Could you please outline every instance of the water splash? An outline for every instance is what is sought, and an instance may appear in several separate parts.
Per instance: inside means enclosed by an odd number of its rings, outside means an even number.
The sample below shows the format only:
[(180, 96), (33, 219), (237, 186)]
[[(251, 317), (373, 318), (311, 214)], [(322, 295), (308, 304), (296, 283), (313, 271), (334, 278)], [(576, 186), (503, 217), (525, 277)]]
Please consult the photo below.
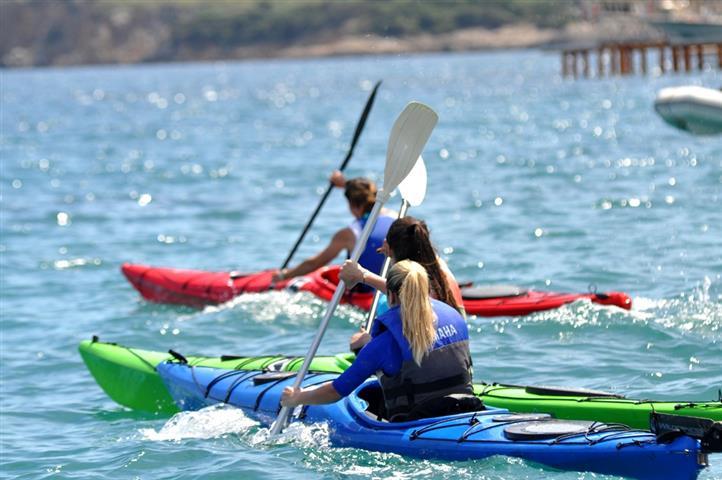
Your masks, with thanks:
[[(285, 319), (287, 323), (294, 325), (316, 325), (330, 304), (307, 292), (294, 292), (283, 290), (252, 294), (244, 294), (220, 305), (208, 306), (203, 309), (203, 313), (216, 313), (228, 310), (238, 311), (245, 314), (244, 317), (252, 318), (254, 322), (263, 323), (272, 323), (277, 324), (279, 319)], [(354, 307), (347, 305), (339, 305), (335, 311), (335, 316), (341, 318), (354, 325), (361, 325), (365, 318), (364, 313)]]
[(330, 430), (327, 423), (317, 423), (313, 424), (293, 423), (276, 436), (271, 437), (269, 428), (260, 428), (259, 422), (247, 416), (242, 409), (227, 405), (213, 405), (197, 411), (189, 411), (177, 413), (171, 418), (157, 431), (151, 428), (142, 429), (138, 430), (143, 439), (153, 441), (169, 441), (178, 442), (188, 439), (206, 439), (219, 438), (231, 434), (239, 435), (251, 446), (258, 447), (290, 444), (304, 448), (330, 448)]
[(714, 285), (709, 277), (704, 277), (703, 281), (689, 293), (682, 292), (678, 297), (670, 299), (656, 299), (641, 297), (633, 299), (636, 309), (631, 313), (636, 321), (653, 322), (665, 328), (674, 329), (684, 332), (694, 332), (704, 337), (709, 337), (716, 341), (722, 339), (722, 302), (719, 296), (716, 301), (710, 291)]
[(214, 313), (232, 309), (247, 313), (260, 323), (271, 322), (282, 316), (301, 319), (306, 318), (313, 318), (326, 303), (306, 292), (293, 292), (282, 290), (240, 295), (225, 303), (218, 305), (205, 307), (203, 313)]
[(722, 339), (722, 296), (716, 300), (710, 291), (714, 285), (709, 278), (705, 278), (694, 290), (670, 299), (658, 299), (643, 297), (633, 297), (634, 308), (629, 311), (620, 308), (600, 305), (584, 298), (558, 308), (517, 317), (499, 317), (490, 320), (471, 316), (470, 323), (480, 332), (486, 326), (491, 326), (495, 332), (501, 333), (510, 328), (520, 329), (527, 325), (546, 323), (569, 327), (575, 330), (583, 328), (602, 328), (606, 329), (631, 324), (647, 325), (652, 324), (658, 326), (660, 330), (669, 329), (684, 333), (693, 332), (703, 337), (718, 340)]
[[(497, 317), (491, 320), (494, 330), (500, 333), (507, 328), (520, 328), (524, 325), (531, 324), (547, 323), (568, 326), (574, 329), (585, 327), (603, 327), (610, 323), (624, 320), (629, 312), (617, 307), (600, 305), (592, 302), (588, 299), (580, 299), (557, 308), (533, 313), (525, 316)], [(488, 323), (490, 319), (485, 319), (478, 317), (472, 317), (472, 324), (479, 324)]]
[(230, 434), (241, 434), (249, 432), (259, 423), (249, 418), (239, 409), (223, 405), (215, 405), (197, 411), (189, 412), (181, 412), (175, 415), (158, 431), (151, 428), (142, 429), (138, 431), (144, 439), (152, 441), (172, 441), (179, 442), (185, 439), (208, 439), (221, 437)]
[(257, 431), (250, 440), (250, 443), (255, 446), (260, 445), (279, 445), (292, 444), (299, 447), (313, 449), (326, 449), (330, 447), (330, 429), (328, 423), (323, 422), (311, 424), (292, 423), (285, 428), (282, 432), (275, 436), (271, 437), (269, 428), (263, 428)]

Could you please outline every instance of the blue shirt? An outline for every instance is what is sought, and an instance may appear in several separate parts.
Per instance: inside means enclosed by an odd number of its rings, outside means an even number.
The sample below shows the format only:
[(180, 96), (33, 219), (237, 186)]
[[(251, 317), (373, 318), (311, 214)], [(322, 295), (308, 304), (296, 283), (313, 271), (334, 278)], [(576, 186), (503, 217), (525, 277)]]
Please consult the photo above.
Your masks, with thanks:
[[(410, 360), (412, 354), (408, 343), (401, 332), (400, 306), (394, 306), (382, 315), (377, 316), (370, 333), (372, 337), (371, 341), (363, 347), (350, 367), (333, 381), (333, 386), (337, 393), (343, 397), (349, 395), (369, 377), (379, 371), (388, 376), (393, 376), (399, 373), (405, 360)], [(434, 350), (461, 340), (468, 340), (468, 330), (465, 322), (455, 309), (439, 301), (431, 299), (432, 306), (438, 319), (436, 339), (432, 348)]]
[[(385, 258), (385, 256), (377, 251), (383, 244), (389, 229), (395, 218), (384, 214), (377, 216), (376, 222), (370, 234), (366, 244), (358, 260), (359, 265), (376, 274), (380, 274)], [(368, 212), (349, 226), (358, 241), (369, 218)]]
[(333, 387), (340, 396), (344, 397), (350, 394), (368, 378), (380, 370), (386, 375), (392, 376), (398, 373), (402, 367), (403, 356), (400, 348), (388, 330), (373, 338), (363, 347), (350, 367), (332, 382)]

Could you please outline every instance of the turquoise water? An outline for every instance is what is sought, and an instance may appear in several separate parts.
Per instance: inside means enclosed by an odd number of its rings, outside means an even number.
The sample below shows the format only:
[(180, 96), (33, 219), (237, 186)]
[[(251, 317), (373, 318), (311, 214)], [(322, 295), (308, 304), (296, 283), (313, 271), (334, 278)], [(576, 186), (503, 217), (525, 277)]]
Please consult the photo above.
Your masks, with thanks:
[[(4, 478), (361, 478), (590, 479), (597, 475), (556, 472), (505, 457), (460, 464), (412, 460), (394, 455), (328, 447), (323, 425), (292, 431), (276, 446), (263, 442), (260, 427), (237, 412), (215, 409), (169, 419), (133, 413), (114, 404), (99, 389), (82, 364), (75, 346), (91, 335), (137, 347), (205, 354), (305, 354), (325, 305), (305, 295), (284, 293), (245, 297), (229, 305), (200, 311), (148, 304), (140, 300), (118, 271), (123, 260), (188, 268), (249, 270), (280, 266), (326, 184), (327, 174), (342, 161), (359, 114), (376, 79), (384, 81), (348, 173), (380, 177), (391, 123), (409, 100), (425, 101), (441, 118), (424, 153), (430, 177), (426, 201), (412, 213), (428, 221), (436, 245), (460, 280), (521, 285), (559, 291), (622, 290), (634, 297), (631, 313), (582, 303), (521, 318), (470, 319), (476, 378), (514, 383), (562, 384), (618, 391), (644, 398), (714, 400), (722, 384), (722, 139), (690, 136), (664, 124), (651, 108), (656, 92), (665, 86), (693, 83), (717, 88), (722, 82), (717, 71), (680, 76), (573, 81), (561, 80), (557, 53), (507, 52), (478, 54), (2, 71), (2, 145), (0, 266), (2, 275), (0, 358), (0, 474)], [(295, 260), (320, 250), (332, 233), (351, 220), (341, 194), (336, 191)], [(320, 348), (321, 353), (339, 353), (363, 317), (352, 309), (340, 308)], [(703, 479), (722, 478), (722, 455), (713, 455)]]

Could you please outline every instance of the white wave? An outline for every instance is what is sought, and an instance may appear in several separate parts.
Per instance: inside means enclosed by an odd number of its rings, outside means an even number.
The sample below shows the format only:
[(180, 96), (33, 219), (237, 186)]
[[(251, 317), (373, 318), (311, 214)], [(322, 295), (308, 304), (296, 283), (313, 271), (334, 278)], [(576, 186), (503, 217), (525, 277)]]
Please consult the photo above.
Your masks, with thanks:
[(244, 434), (259, 423), (247, 417), (240, 409), (223, 405), (215, 405), (197, 411), (189, 412), (181, 412), (175, 415), (158, 431), (151, 428), (138, 430), (144, 439), (152, 441), (174, 441), (178, 442), (185, 439), (207, 439), (220, 437), (229, 434)]
[(694, 331), (706, 336), (717, 337), (722, 330), (722, 302), (720, 297), (715, 301), (710, 293), (712, 282), (709, 277), (705, 277), (696, 288), (689, 292), (683, 292), (679, 296), (669, 299), (657, 299), (641, 297), (634, 298), (633, 303), (637, 306), (632, 313), (633, 318), (640, 321), (653, 322), (666, 328), (674, 328), (686, 332)]
[[(240, 295), (222, 304), (204, 307), (203, 313), (214, 313), (226, 310), (237, 310), (248, 313), (249, 317), (260, 323), (268, 323), (275, 322), (282, 317), (290, 319), (295, 319), (295, 323), (302, 324), (316, 324), (321, 316), (325, 313), (328, 303), (307, 292), (294, 292), (285, 290)], [(352, 324), (362, 324), (365, 314), (356, 308), (346, 305), (339, 305), (336, 310), (335, 315), (347, 319)]]
[(251, 439), (250, 443), (254, 445), (269, 444), (274, 445), (293, 444), (300, 447), (319, 448), (328, 448), (330, 445), (330, 431), (329, 426), (326, 422), (310, 424), (305, 424), (296, 422), (288, 425), (281, 433), (274, 437), (270, 437), (270, 430), (266, 428), (260, 429)]

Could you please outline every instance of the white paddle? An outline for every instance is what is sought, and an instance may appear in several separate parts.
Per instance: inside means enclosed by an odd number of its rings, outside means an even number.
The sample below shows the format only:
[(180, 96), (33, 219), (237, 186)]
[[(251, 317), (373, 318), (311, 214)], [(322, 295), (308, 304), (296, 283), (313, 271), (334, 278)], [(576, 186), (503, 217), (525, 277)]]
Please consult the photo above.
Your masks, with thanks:
[[(392, 193), (407, 176), (414, 167), (438, 120), (438, 116), (429, 106), (416, 102), (410, 102), (401, 113), (393, 125), (388, 143), (383, 188), (378, 192), (376, 201), (363, 230), (353, 250), (351, 258), (354, 262), (358, 261), (383, 206), (389, 199)], [(301, 384), (315, 355), (335, 309), (340, 302), (345, 290), (345, 282), (340, 280), (333, 297), (319, 326), (315, 337), (292, 386), (297, 389)], [(290, 407), (282, 407), (270, 430), (270, 435), (277, 435), (285, 425), (290, 411)]]
[[(427, 179), (427, 172), (423, 159), (420, 155), (414, 167), (407, 177), (402, 181), (398, 188), (402, 198), (402, 205), (398, 217), (399, 219), (405, 217), (409, 206), (419, 206), (423, 201), (426, 195)], [(366, 321), (364, 328), (365, 332), (370, 332), (376, 313), (380, 299), (381, 294), (381, 290), (376, 290)], [(383, 279), (387, 276), (391, 261), (391, 257), (386, 257), (380, 275)]]
[(410, 206), (415, 207), (421, 205), (426, 195), (427, 183), (427, 170), (423, 159), (420, 155), (417, 161), (409, 174), (401, 183), (398, 187), (400, 193), (404, 201)]

